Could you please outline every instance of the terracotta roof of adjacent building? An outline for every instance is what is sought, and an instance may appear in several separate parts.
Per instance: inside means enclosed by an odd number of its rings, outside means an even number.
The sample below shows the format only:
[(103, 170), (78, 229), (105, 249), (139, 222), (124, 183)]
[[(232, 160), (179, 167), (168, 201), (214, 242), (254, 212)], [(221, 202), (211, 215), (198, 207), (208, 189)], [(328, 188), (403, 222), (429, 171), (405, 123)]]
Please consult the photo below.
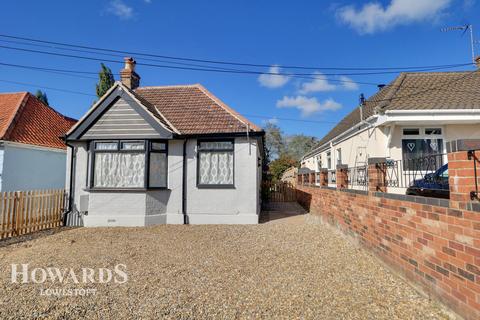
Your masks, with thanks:
[[(374, 95), (367, 100), (363, 109), (363, 120), (377, 113), (381, 113), (393, 110), (426, 110), (449, 109), (480, 109), (480, 70), (475, 71), (455, 72), (423, 72), (402, 73), (393, 81), (381, 89)], [(347, 115), (332, 129), (324, 136), (313, 150), (323, 145), (361, 122), (360, 111), (359, 107), (357, 107)]]
[(241, 133), (246, 132), (248, 124), (250, 131), (259, 132), (263, 131), (260, 128), (239, 114), (209, 92), (204, 87), (199, 84), (192, 85), (167, 86), (151, 87), (140, 87), (134, 90), (134, 93), (145, 106), (161, 120), (167, 127), (180, 134), (190, 135), (203, 134), (228, 133)]
[(76, 120), (66, 117), (43, 103), (30, 93), (26, 92), (20, 92), (16, 93), (6, 93), (0, 94), (0, 140), (9, 141), (40, 146), (61, 149), (65, 149), (66, 145), (60, 138), (75, 124)]

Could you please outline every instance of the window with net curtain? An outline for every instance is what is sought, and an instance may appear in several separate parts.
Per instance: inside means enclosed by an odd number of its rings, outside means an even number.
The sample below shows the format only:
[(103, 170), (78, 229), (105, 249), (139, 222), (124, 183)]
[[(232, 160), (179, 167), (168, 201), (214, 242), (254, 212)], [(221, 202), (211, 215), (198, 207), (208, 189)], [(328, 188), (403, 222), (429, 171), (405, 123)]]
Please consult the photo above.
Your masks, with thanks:
[(227, 141), (199, 141), (198, 148), (198, 186), (234, 186), (234, 143), (232, 139)]
[[(148, 144), (144, 141), (102, 141), (100, 142), (94, 142), (94, 155), (93, 182), (92, 186), (95, 188), (143, 188), (147, 186), (151, 188), (162, 188), (167, 187), (167, 150), (166, 143), (162, 142), (152, 142)], [(148, 168), (145, 167), (148, 162)]]

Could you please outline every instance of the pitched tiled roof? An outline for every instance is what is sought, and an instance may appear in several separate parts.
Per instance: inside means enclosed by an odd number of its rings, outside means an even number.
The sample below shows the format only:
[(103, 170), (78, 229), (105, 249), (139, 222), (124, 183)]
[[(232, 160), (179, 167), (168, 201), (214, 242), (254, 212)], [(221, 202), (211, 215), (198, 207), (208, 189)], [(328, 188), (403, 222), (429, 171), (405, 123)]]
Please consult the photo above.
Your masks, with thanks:
[[(402, 73), (393, 81), (367, 100), (363, 110), (363, 120), (379, 112), (385, 112), (391, 110), (422, 110), (445, 109), (480, 109), (480, 71), (455, 72)], [(332, 129), (324, 136), (313, 150), (323, 145), (352, 127), (360, 123), (360, 109), (357, 107), (345, 117)]]
[(149, 109), (153, 106), (157, 113), (158, 118), (180, 134), (201, 134), (224, 133), (241, 133), (246, 132), (246, 125), (248, 123), (251, 131), (259, 132), (262, 130), (230, 108), (209, 92), (202, 85), (196, 84), (194, 85), (168, 86), (156, 87), (140, 87), (135, 90), (135, 95), (141, 98), (141, 102), (146, 101)]
[(5, 136), (14, 118), (24, 99), (28, 93), (26, 92), (19, 92), (17, 93), (10, 93), (0, 94), (0, 139)]
[(66, 146), (60, 137), (63, 135), (75, 124), (76, 120), (64, 116), (59, 113), (50, 107), (45, 105), (34, 96), (26, 92), (14, 93), (0, 94), (0, 140), (3, 140), (28, 144), (61, 149), (65, 149)]

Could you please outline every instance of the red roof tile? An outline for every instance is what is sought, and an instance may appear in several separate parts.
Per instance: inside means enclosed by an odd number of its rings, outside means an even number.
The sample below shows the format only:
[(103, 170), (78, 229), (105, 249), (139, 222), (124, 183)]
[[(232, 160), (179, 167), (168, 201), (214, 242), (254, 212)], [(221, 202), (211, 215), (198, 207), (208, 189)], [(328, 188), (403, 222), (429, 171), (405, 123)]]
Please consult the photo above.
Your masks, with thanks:
[(251, 131), (261, 132), (260, 128), (240, 115), (221, 101), (199, 84), (194, 85), (169, 86), (157, 87), (140, 87), (135, 90), (135, 94), (155, 107), (158, 117), (167, 120), (172, 127), (182, 134), (200, 134), (223, 133), (240, 133), (246, 131), (246, 124), (248, 124)]
[(66, 146), (60, 137), (62, 136), (75, 124), (76, 120), (64, 116), (50, 107), (45, 105), (34, 96), (29, 93), (24, 92), (20, 93), (16, 93), (0, 94), (0, 140), (3, 140), (41, 146), (62, 149), (66, 149)]

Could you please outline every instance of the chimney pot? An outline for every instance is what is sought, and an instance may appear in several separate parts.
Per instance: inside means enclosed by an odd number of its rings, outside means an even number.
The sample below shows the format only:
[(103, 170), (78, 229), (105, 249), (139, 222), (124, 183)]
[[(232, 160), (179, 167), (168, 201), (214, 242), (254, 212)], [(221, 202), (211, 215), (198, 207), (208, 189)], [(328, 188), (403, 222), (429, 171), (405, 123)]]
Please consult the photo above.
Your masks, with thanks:
[(120, 71), (120, 75), (122, 84), (132, 90), (136, 89), (139, 86), (140, 82), (140, 77), (135, 71), (136, 61), (131, 57), (125, 57), (124, 59), (125, 63), (124, 67), (125, 68)]

